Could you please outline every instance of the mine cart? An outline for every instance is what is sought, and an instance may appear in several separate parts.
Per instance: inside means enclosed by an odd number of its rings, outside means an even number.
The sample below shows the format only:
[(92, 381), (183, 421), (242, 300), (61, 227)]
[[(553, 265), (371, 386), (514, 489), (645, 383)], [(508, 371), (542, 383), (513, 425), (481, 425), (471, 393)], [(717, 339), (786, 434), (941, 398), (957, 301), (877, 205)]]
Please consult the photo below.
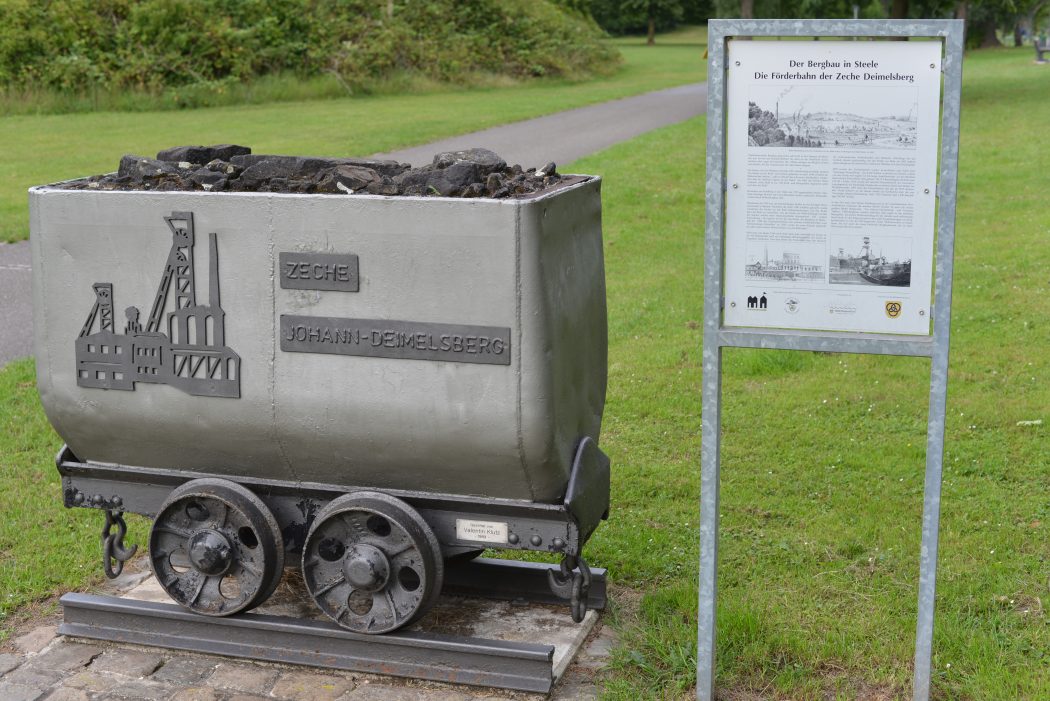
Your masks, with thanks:
[(492, 548), (560, 554), (549, 584), (580, 620), (586, 609), (589, 572), (581, 548), (609, 510), (609, 461), (597, 446), (606, 388), (607, 334), (598, 178), (576, 177), (536, 196), (504, 199), (210, 192), (92, 191), (50, 186), (30, 190), (36, 364), (39, 393), (48, 418), (66, 444), (58, 456), (65, 506), (99, 509), (105, 516), (104, 567), (113, 576), (132, 552), (123, 542), (125, 511), (150, 517), (149, 562), (158, 582), (177, 604), (202, 615), (225, 616), (257, 607), (273, 593), (285, 567), (298, 567), (316, 606), (341, 626), (357, 633), (387, 633), (420, 618), (441, 592), (446, 566)]

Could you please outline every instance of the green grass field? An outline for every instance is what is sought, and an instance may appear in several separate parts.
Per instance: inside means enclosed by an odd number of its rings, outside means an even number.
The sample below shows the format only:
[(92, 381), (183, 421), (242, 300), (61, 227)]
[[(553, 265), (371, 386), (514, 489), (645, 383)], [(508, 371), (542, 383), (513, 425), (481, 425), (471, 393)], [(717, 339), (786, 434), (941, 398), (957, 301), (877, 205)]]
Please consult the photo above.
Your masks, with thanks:
[[(653, 48), (635, 40), (614, 40), (624, 57), (623, 67), (610, 77), (584, 83), (539, 80), (505, 87), (433, 90), (422, 94), (385, 95), (159, 112), (105, 112), (70, 114), (0, 116), (0, 132), (5, 135), (0, 151), (0, 241), (16, 241), (28, 237), (27, 190), (30, 186), (114, 170), (124, 153), (151, 156), (170, 145), (197, 143), (238, 143), (251, 146), (256, 153), (287, 153), (340, 156), (366, 156), (523, 119), (705, 79), (706, 32), (698, 28), (670, 34)], [(538, 147), (533, 167), (550, 160)]]
[[(925, 360), (737, 350), (726, 351), (718, 681), (729, 699), (910, 699), (929, 363)], [(1045, 127), (1050, 70), (1033, 64), (1028, 50), (975, 52), (966, 59), (951, 369), (934, 666), (935, 699), (1050, 699), (1050, 444), (1050, 296), (1050, 218), (1044, 177), (1034, 167), (1050, 150), (1050, 136)], [(602, 174), (610, 334), (610, 381), (602, 443), (614, 462), (612, 517), (587, 547), (590, 562), (610, 569), (617, 604), (608, 619), (622, 634), (604, 694), (609, 700), (690, 699), (695, 660), (704, 150), (704, 121), (698, 119), (635, 139), (572, 165), (570, 170)], [(87, 586), (98, 579), (97, 514), (62, 510), (52, 459), (59, 445), (36, 402), (31, 363), (23, 360), (0, 371), (0, 560), (0, 611), (11, 614), (58, 591)], [(143, 527), (136, 521), (132, 540), (142, 543)]]

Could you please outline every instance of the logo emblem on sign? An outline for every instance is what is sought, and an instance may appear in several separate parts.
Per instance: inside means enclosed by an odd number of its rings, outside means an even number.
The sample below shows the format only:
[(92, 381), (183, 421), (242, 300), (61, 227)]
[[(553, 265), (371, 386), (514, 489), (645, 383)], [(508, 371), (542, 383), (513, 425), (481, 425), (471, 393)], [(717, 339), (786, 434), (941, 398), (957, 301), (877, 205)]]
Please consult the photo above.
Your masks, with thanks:
[(889, 301), (885, 303), (885, 311), (887, 316), (892, 319), (896, 319), (900, 316), (902, 309), (902, 303), (899, 301)]
[(788, 313), (795, 314), (798, 310), (799, 306), (799, 302), (796, 298), (792, 297), (785, 300), (785, 308)]

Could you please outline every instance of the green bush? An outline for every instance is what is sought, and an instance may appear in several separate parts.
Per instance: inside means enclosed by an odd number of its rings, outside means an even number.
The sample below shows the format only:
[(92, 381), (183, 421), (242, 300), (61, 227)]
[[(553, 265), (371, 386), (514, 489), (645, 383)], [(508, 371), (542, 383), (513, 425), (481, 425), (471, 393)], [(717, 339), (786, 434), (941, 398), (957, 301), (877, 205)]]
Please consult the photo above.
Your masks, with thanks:
[(266, 75), (291, 73), (305, 78), (334, 73), (347, 88), (361, 88), (385, 78), (410, 74), (440, 82), (456, 82), (483, 73), (520, 78), (539, 76), (581, 77), (608, 70), (620, 60), (615, 50), (601, 43), (602, 32), (591, 20), (542, 0), (349, 0), (51, 0), (0, 0), (0, 89), (8, 91), (47, 89), (80, 93), (134, 89), (157, 93), (175, 90), (184, 95), (221, 90), (226, 86)]

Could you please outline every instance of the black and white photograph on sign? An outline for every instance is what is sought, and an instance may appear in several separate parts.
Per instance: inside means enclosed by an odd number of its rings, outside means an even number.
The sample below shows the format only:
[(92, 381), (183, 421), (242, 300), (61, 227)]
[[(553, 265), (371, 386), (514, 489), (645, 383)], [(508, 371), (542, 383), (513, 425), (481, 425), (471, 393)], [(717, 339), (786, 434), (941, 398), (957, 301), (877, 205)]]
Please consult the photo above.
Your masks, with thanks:
[(929, 335), (932, 296), (941, 79), (941, 49), (936, 42), (854, 41), (787, 42), (731, 40), (727, 44), (724, 324), (728, 326)]
[(824, 248), (821, 244), (769, 241), (748, 241), (745, 271), (745, 278), (750, 281), (770, 280), (788, 282), (822, 281), (825, 273), (824, 257)]
[(893, 287), (911, 287), (912, 243), (909, 238), (873, 235), (869, 236), (841, 235), (832, 234), (828, 239), (831, 250), (829, 257), (829, 282), (833, 285), (867, 285)]
[(915, 86), (905, 85), (856, 87), (823, 85), (764, 84), (751, 86), (748, 109), (748, 145), (759, 147), (785, 147), (891, 149), (914, 150), (917, 136), (917, 94)]

